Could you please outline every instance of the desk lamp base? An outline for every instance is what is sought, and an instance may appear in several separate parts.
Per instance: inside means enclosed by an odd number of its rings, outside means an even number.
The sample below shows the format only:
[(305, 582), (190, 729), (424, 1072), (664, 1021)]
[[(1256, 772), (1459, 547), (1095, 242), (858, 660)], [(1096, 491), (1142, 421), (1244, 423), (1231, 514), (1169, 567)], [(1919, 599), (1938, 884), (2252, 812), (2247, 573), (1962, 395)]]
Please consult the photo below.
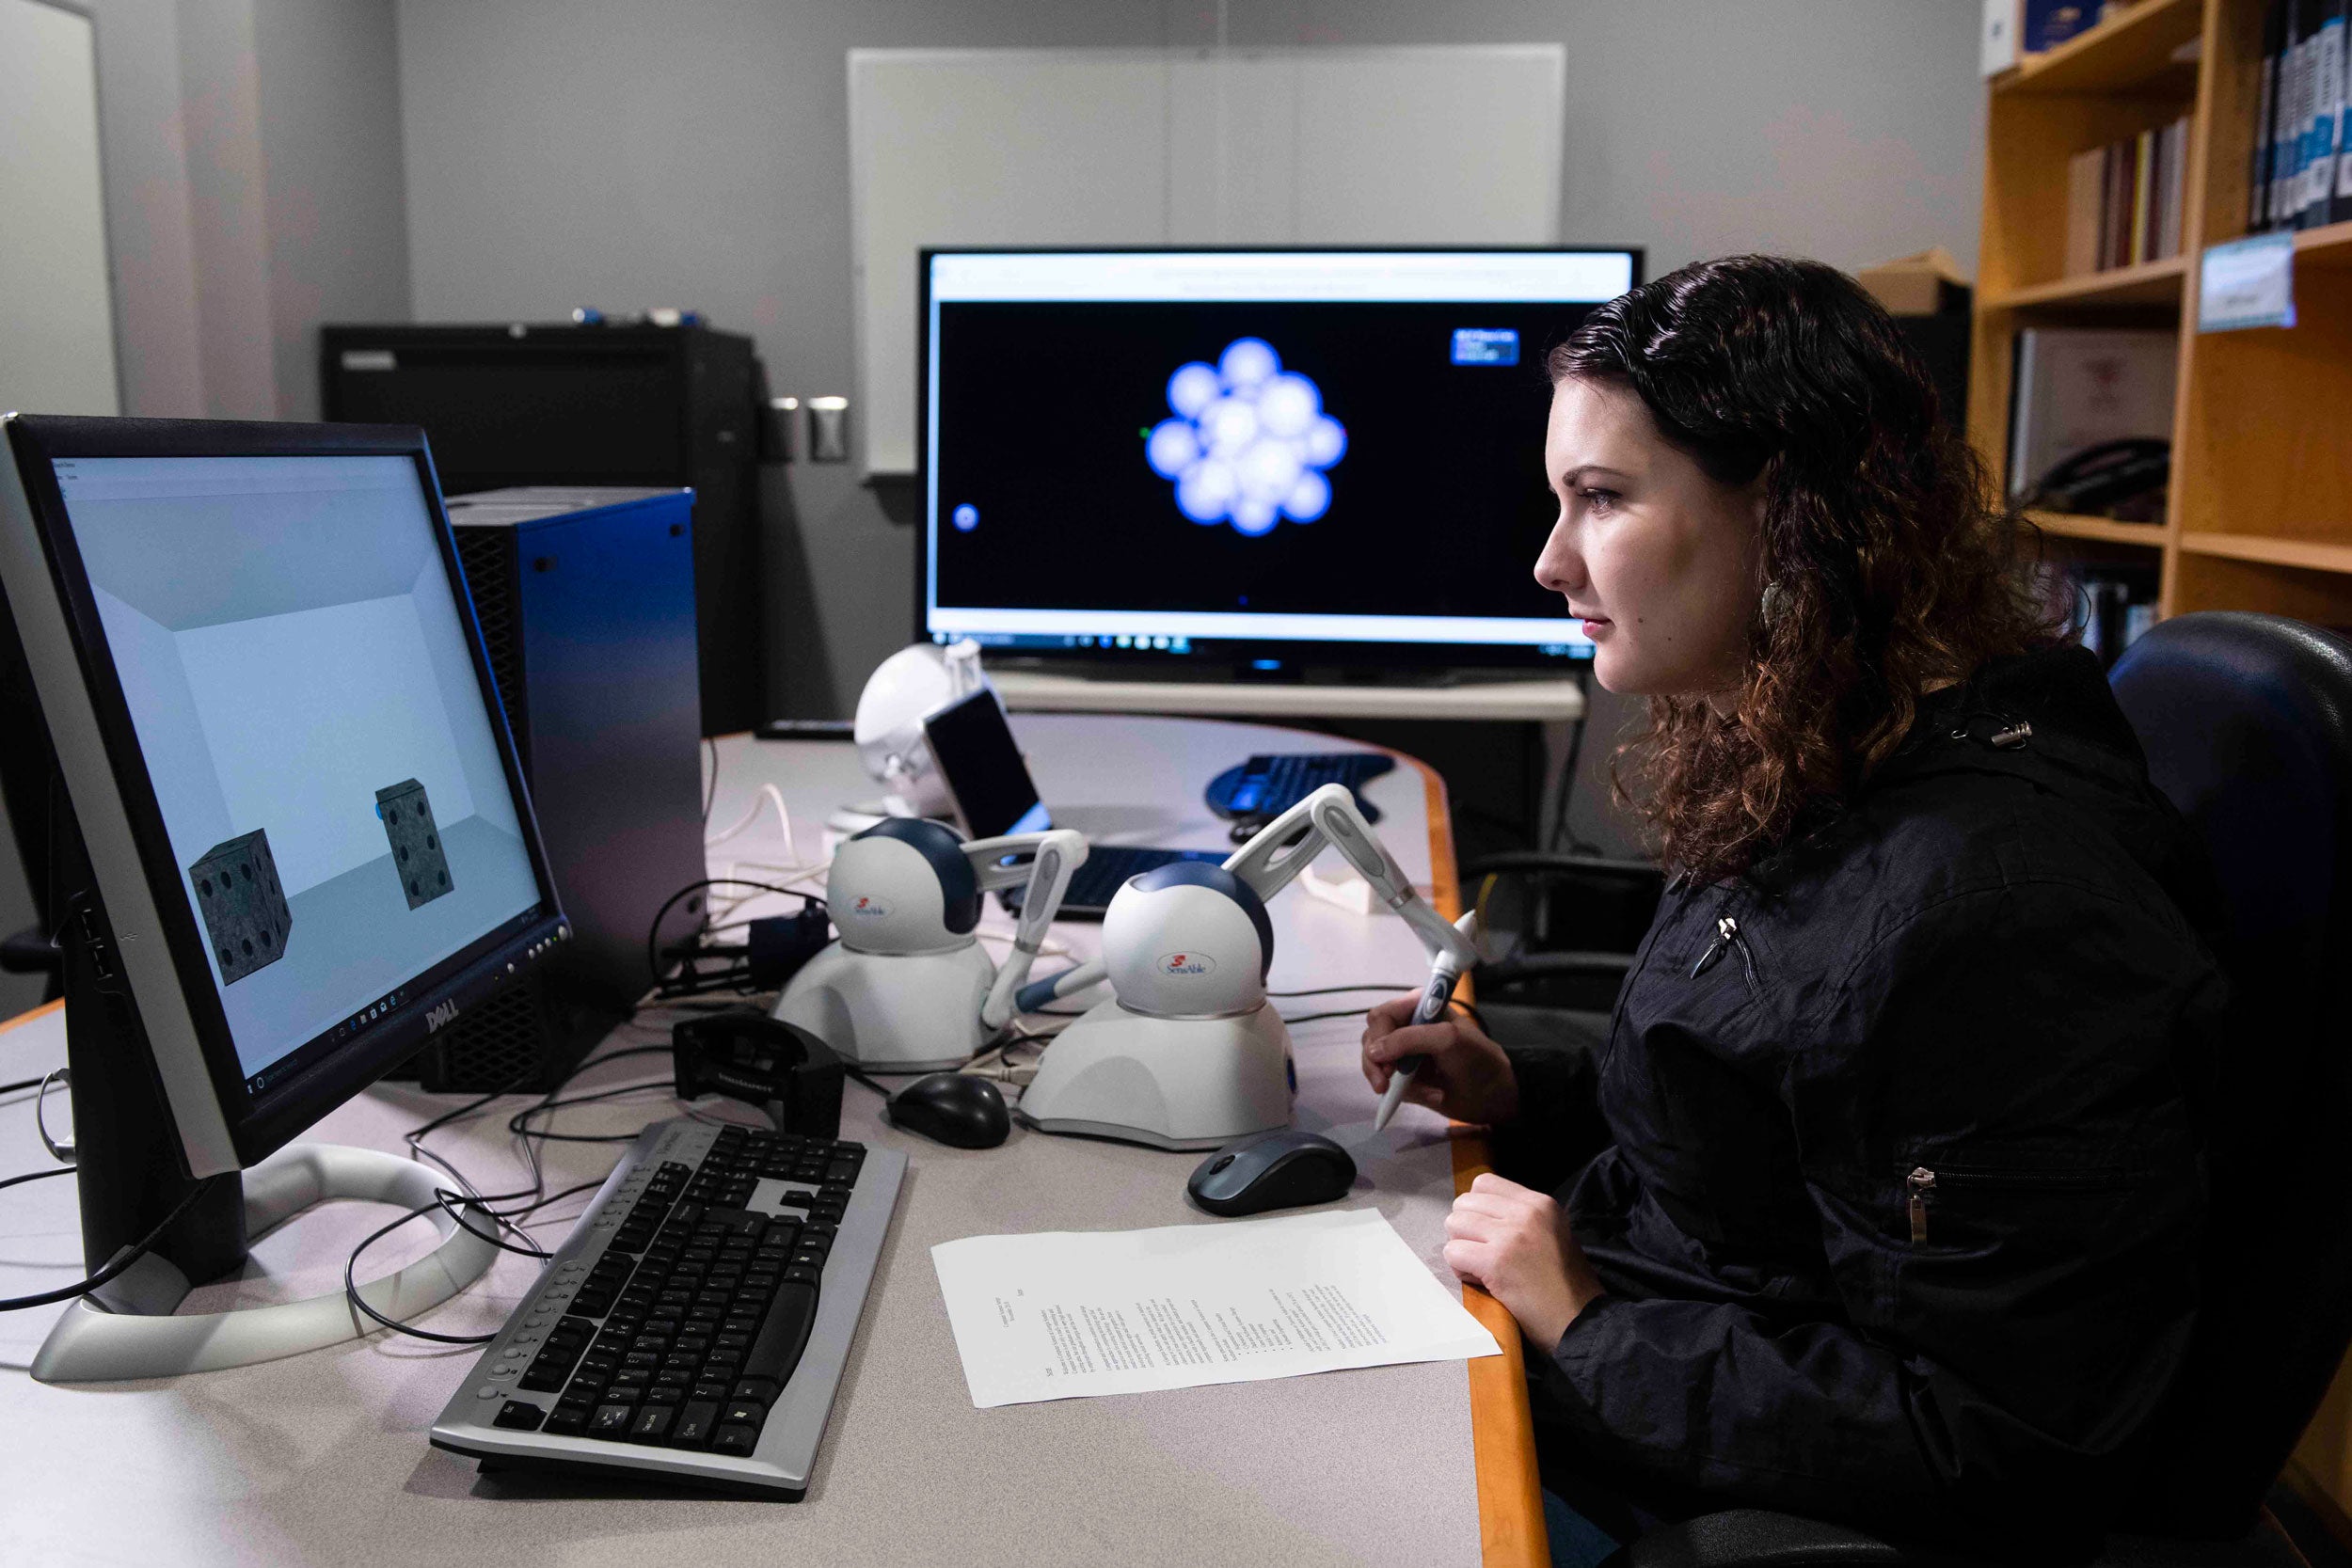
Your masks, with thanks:
[[(380, 1326), (353, 1307), (341, 1291), (299, 1301), (205, 1315), (172, 1315), (191, 1287), (187, 1276), (167, 1259), (151, 1252), (105, 1287), (72, 1304), (54, 1327), (31, 1366), (35, 1380), (54, 1384), (154, 1378), (255, 1364), (363, 1337)], [(433, 1210), (427, 1217), (444, 1238), (436, 1251), (390, 1275), (360, 1285), (358, 1294), (375, 1310), (403, 1323), (453, 1296), (483, 1275), (497, 1256), (496, 1248), (435, 1204), (440, 1180), (423, 1164), (387, 1153), (337, 1146), (291, 1144), (243, 1175), (246, 1233), (258, 1234), (321, 1202), (350, 1199)], [(495, 1223), (475, 1208), (471, 1225), (487, 1234)]]
[(1226, 1018), (1165, 1018), (1136, 1012), (1112, 998), (1101, 1003), (1055, 1037), (1022, 1096), (1017, 1111), (1024, 1122), (1041, 1131), (1104, 1137), (1174, 1150), (1214, 1149), (1245, 1135), (1290, 1125), (1294, 1086), (1288, 1033), (1276, 1008), (1263, 1003), (1247, 1013)]

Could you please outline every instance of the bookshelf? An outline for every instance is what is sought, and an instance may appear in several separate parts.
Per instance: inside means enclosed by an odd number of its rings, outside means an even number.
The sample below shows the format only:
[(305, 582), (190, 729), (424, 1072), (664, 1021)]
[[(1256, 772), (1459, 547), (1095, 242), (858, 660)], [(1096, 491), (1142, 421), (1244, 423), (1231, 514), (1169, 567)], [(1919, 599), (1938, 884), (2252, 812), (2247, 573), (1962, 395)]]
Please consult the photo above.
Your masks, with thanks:
[[(2352, 222), (2298, 231), (2295, 242), (2296, 327), (2198, 335), (2194, 329), (2199, 251), (2245, 235), (2266, 0), (2139, 0), (2126, 10), (1989, 83), (1984, 207), (1967, 422), (1971, 438), (1997, 474), (2006, 474), (2012, 335), (2026, 326), (2179, 325), (2172, 482), (2161, 525), (2037, 514), (2050, 556), (2090, 564), (2130, 561), (2159, 565), (2161, 615), (2209, 610), (2254, 610), (2331, 626), (2352, 625)], [(2184, 258), (2075, 277), (2063, 276), (2068, 156), (2175, 119), (2189, 113)], [(2285, 1480), (2352, 1537), (2352, 1362), (2347, 1362), (2289, 1464)]]
[[(1989, 83), (1984, 208), (1967, 426), (1995, 473), (2005, 473), (2012, 341), (2018, 329), (2040, 325), (2181, 325), (2170, 498), (2161, 525), (2038, 515), (2051, 556), (2064, 561), (2139, 561), (2159, 566), (2161, 614), (2217, 609), (2260, 610), (2341, 626), (2352, 618), (2352, 222), (2296, 234), (2296, 327), (2200, 335), (2193, 330), (2199, 250), (2244, 235), (2265, 0), (2140, 0), (2116, 16)], [(2083, 275), (2063, 275), (2067, 157), (2165, 123), (2185, 112), (2191, 115), (2185, 184), (2185, 256)]]

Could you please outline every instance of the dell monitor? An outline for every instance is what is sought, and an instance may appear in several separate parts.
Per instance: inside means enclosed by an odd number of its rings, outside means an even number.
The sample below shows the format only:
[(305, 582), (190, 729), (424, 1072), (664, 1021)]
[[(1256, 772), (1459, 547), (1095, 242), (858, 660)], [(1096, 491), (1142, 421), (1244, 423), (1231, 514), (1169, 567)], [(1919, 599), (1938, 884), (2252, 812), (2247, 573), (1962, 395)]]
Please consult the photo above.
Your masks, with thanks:
[[(283, 1145), (419, 1048), (432, 1032), (543, 962), (568, 936), (468, 598), (422, 433), (413, 429), (8, 416), (0, 425), (0, 634), (19, 645), (65, 807), (53, 822), (85, 1256), (93, 1272), (178, 1216), (100, 1310), (70, 1309), (35, 1370), (56, 1379), (141, 1375), (285, 1353), (364, 1328), (339, 1297), (278, 1307), (270, 1332), (162, 1316), (189, 1283), (226, 1274), (243, 1261), (247, 1215), (265, 1225), (318, 1196), (434, 1197), (421, 1165), (354, 1150), (341, 1166), (313, 1150), (240, 1180)], [(444, 1262), (443, 1296), (489, 1258), (486, 1242), (459, 1239), (468, 1259)], [(412, 1311), (425, 1296), (413, 1288), (388, 1294)], [(21, 760), (42, 736), (9, 736)]]
[(1543, 359), (1590, 311), (1640, 281), (1640, 251), (1486, 248), (1441, 250), (927, 250), (921, 255), (921, 546), (916, 586), (916, 635), (1057, 662), (1256, 671), (1552, 666), (1591, 654), (1581, 628), (1530, 574), (1557, 509), (1541, 463), (1549, 390)]

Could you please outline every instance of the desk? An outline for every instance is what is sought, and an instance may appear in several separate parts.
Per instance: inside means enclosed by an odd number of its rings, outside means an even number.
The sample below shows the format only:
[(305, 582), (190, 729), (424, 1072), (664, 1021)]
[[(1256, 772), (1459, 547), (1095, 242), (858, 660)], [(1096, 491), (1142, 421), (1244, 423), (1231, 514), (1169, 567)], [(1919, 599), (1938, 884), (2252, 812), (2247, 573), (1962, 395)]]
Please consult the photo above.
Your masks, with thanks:
[[(61, 1390), (0, 1370), (0, 1481), (13, 1558), (30, 1561), (651, 1563), (1536, 1563), (1544, 1558), (1516, 1332), (1493, 1303), (1472, 1296), (1506, 1355), (1270, 1382), (980, 1411), (972, 1409), (927, 1250), (941, 1240), (983, 1232), (1207, 1223), (1181, 1196), (1195, 1157), (1020, 1132), (995, 1151), (938, 1148), (882, 1125), (874, 1096), (850, 1085), (842, 1134), (907, 1149), (913, 1164), (807, 1500), (798, 1506), (627, 1491), (566, 1478), (479, 1477), (470, 1463), (427, 1448), (423, 1433), (474, 1355), (386, 1335), (274, 1363), (169, 1382)], [(1234, 756), (1296, 738), (1248, 727), (1189, 721), (1021, 716), (1013, 722), (1044, 790), (1077, 826), (1106, 838), (1218, 847), (1224, 829), (1200, 803), (1201, 784)], [(1275, 900), (1275, 990), (1359, 980), (1418, 981), (1423, 959), (1402, 923), (1359, 917), (1295, 893)], [(719, 740), (714, 823), (732, 825), (775, 783), (790, 806), (801, 853), (813, 856), (827, 811), (870, 790), (846, 744)], [(1355, 1204), (1375, 1204), (1440, 1276), (1441, 1215), (1480, 1151), (1409, 1106), (1368, 1157)], [(246, 1278), (198, 1291), (195, 1310), (334, 1289), (350, 1243), (382, 1221), (371, 1205), (341, 1204), (309, 1213), (258, 1244)], [(0, 1194), (0, 1293), (51, 1286), (79, 1272), (70, 1178)], [(1441, 789), (1409, 765), (1373, 784), (1385, 837), (1408, 873), (1448, 905), (1454, 894)], [(1355, 1067), (1356, 1022), (1343, 1018), (1297, 1027), (1300, 1124), (1356, 1135), (1374, 1108)], [(325, 1118), (315, 1138), (381, 1148), (453, 1101), (382, 1083)], [(508, 1258), (425, 1325), (455, 1334), (494, 1330), (534, 1276), (527, 1259)], [(518, 1185), (502, 1114), (434, 1142), (488, 1191)], [(0, 1031), (0, 1080), (24, 1077), (63, 1059), (62, 1019), (53, 1008)], [(563, 1113), (563, 1131), (623, 1132), (676, 1106), (654, 1086), (642, 1096)], [(787, 859), (773, 812), (711, 852), (713, 871)], [(40, 1166), (27, 1096), (0, 1105), (0, 1170)], [(550, 1189), (599, 1176), (612, 1150), (590, 1144), (548, 1148)], [(25, 1365), (52, 1313), (0, 1316), (0, 1363)], [(580, 1090), (665, 1077), (655, 1055), (591, 1066)], [(634, 1022), (603, 1049), (660, 1043), (664, 1031)], [(1053, 936), (1078, 954), (1091, 953), (1097, 928), (1072, 924)], [(388, 1246), (375, 1267), (394, 1266), (430, 1240), (421, 1225), (406, 1251)]]
[(1574, 680), (1555, 679), (1470, 682), (1451, 686), (1322, 684), (1234, 681), (1216, 683), (1097, 679), (1036, 672), (990, 669), (989, 678), (1011, 711), (1286, 718), (1327, 720), (1434, 720), (1571, 723), (1585, 717), (1585, 695)]

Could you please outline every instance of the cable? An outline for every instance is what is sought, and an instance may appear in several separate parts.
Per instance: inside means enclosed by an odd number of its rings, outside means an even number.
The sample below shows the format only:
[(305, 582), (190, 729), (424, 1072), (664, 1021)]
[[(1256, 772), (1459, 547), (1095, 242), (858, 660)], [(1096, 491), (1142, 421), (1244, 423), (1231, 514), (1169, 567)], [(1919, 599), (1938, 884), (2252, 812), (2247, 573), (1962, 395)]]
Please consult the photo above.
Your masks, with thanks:
[(1572, 724), (1568, 748), (1554, 792), (1550, 830), (1546, 841), (1547, 850), (1558, 850), (1565, 839), (1572, 850), (1579, 848), (1579, 842), (1569, 829), (1568, 820), (1588, 720), (1581, 716)]
[(703, 746), (708, 758), (709, 771), (705, 787), (702, 814), (703, 827), (707, 828), (712, 809), (714, 805), (718, 781), (719, 758), (715, 741), (706, 735), (703, 738)]
[(0, 1095), (7, 1095), (38, 1088), (46, 1081), (44, 1076), (0, 1085)]
[(454, 1345), (485, 1344), (495, 1340), (500, 1335), (454, 1336), (421, 1329), (390, 1318), (369, 1305), (360, 1294), (355, 1277), (357, 1261), (366, 1249), (392, 1231), (412, 1221), (434, 1212), (439, 1204), (411, 1210), (364, 1238), (347, 1258), (343, 1279), (344, 1294), (350, 1305), (379, 1324), (409, 1337), (437, 1343)]
[(781, 895), (801, 897), (804, 907), (826, 908), (826, 902), (821, 896), (785, 887), (736, 878), (707, 878), (687, 884), (668, 897), (658, 911), (649, 927), (646, 942), (646, 954), (650, 976), (658, 991), (663, 981), (659, 936), (662, 921), (678, 903), (701, 889), (721, 886), (749, 887)]
[[(94, 1274), (76, 1284), (28, 1296), (0, 1299), (0, 1312), (20, 1310), (70, 1300), (86, 1295), (110, 1282), (145, 1256), (168, 1229), (187, 1214), (221, 1178), (214, 1175), (194, 1183), (179, 1204), (141, 1240)], [(55, 1171), (45, 1171), (10, 1180), (0, 1186), (15, 1185), (22, 1181), (66, 1173), (66, 1166)]]

